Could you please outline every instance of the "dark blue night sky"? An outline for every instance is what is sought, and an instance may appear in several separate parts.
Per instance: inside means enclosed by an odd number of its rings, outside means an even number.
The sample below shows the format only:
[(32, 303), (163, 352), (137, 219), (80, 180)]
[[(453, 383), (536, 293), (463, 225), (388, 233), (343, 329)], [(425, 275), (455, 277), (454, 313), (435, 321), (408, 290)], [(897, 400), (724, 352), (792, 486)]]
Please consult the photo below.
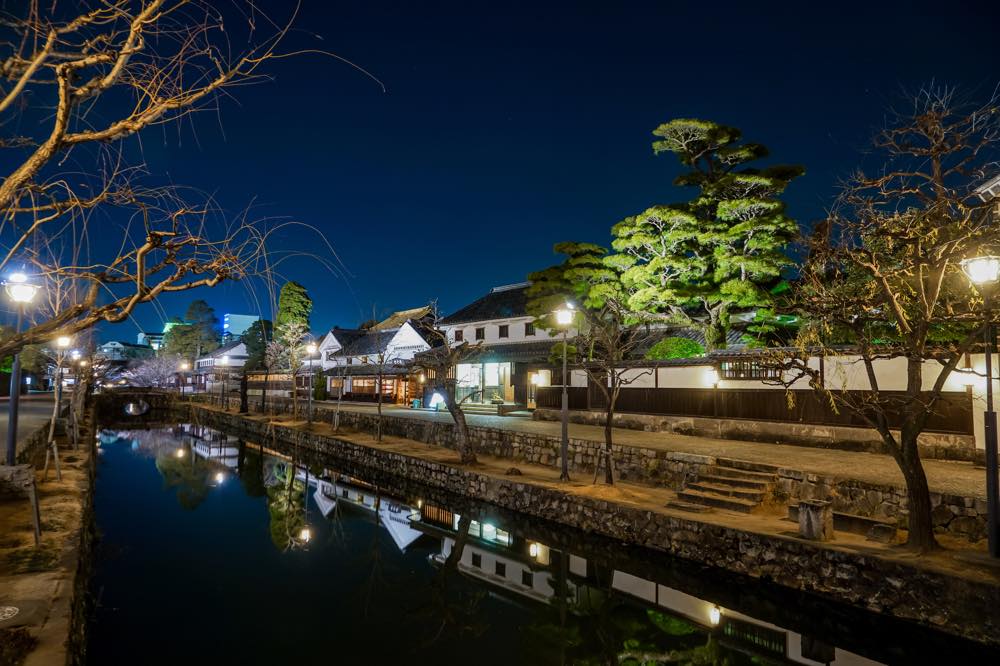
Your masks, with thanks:
[[(306, 258), (284, 263), (283, 276), (305, 283), (315, 299), (314, 330), (353, 325), (366, 318), (438, 298), (442, 311), (452, 311), (496, 285), (524, 280), (526, 273), (553, 263), (552, 244), (566, 239), (609, 243), (609, 227), (625, 216), (687, 195), (670, 185), (676, 168), (670, 156), (653, 157), (650, 130), (672, 117), (701, 117), (740, 127), (748, 139), (769, 145), (775, 161), (805, 164), (808, 174), (789, 189), (790, 212), (803, 224), (819, 218), (830, 203), (838, 180), (861, 162), (860, 152), (900, 92), (931, 80), (960, 85), (967, 94), (984, 99), (1000, 81), (997, 2), (735, 3), (710, 2), (492, 3), (335, 2), (304, 0), (296, 31), (285, 43), (285, 49), (316, 48), (332, 51), (375, 74), (387, 88), (327, 56), (306, 55), (272, 64), (273, 81), (238, 90), (240, 103), (224, 102), (220, 124), (212, 113), (200, 116), (194, 131), (144, 136), (145, 159), (173, 180), (211, 192), (233, 214), (254, 200), (257, 215), (287, 216), (319, 228), (332, 243), (350, 276), (346, 281)], [(199, 292), (221, 313), (257, 310), (246, 284)], [(322, 252), (318, 237), (302, 230), (281, 242)], [(102, 330), (102, 338), (134, 339), (136, 323)], [(150, 308), (137, 314), (140, 326), (159, 329), (161, 314)], [(262, 4), (277, 20), (287, 16), (290, 3), (276, 0)], [(182, 314), (194, 291), (166, 303), (166, 314)]]

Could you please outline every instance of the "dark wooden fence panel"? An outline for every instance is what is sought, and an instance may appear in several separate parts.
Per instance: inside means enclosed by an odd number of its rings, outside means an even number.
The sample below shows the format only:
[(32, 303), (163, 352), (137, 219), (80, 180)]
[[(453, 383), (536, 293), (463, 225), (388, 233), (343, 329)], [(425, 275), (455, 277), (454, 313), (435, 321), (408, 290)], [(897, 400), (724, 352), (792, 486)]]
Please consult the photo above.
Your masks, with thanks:
[[(561, 409), (561, 387), (539, 387), (536, 394), (536, 406), (540, 408)], [(588, 389), (585, 387), (568, 387), (569, 409), (584, 410), (588, 409)]]
[[(631, 413), (793, 422), (821, 425), (868, 426), (860, 416), (846, 409), (834, 413), (828, 402), (812, 391), (793, 391), (791, 402), (785, 391), (776, 389), (628, 388), (622, 388), (616, 407), (617, 412)], [(927, 431), (966, 434), (973, 434), (972, 400), (965, 392), (946, 392), (937, 402), (927, 425)], [(573, 386), (570, 390), (570, 409), (604, 409), (603, 392)], [(539, 387), (535, 401), (538, 407), (557, 409), (561, 407), (560, 387)], [(903, 418), (897, 414), (890, 414), (891, 427), (900, 427)], [(902, 392), (881, 392), (885, 398), (904, 397)], [(858, 391), (854, 397), (861, 398), (865, 392)]]

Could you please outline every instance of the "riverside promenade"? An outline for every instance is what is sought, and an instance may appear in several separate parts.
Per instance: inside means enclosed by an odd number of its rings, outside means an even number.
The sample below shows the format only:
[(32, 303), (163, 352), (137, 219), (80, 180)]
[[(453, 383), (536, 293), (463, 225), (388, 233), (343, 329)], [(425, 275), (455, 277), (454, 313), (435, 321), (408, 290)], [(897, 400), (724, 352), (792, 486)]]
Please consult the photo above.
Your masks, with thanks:
[[(728, 458), (781, 467), (792, 468), (823, 476), (855, 480), (872, 484), (905, 487), (904, 478), (890, 455), (780, 444), (753, 442), (660, 432), (650, 432), (619, 428), (613, 428), (614, 444), (663, 451)], [(968, 462), (939, 460), (925, 460), (924, 464), (931, 492), (985, 499), (985, 470)], [(560, 422), (533, 420), (527, 417), (466, 414), (469, 426), (500, 429), (547, 437), (560, 438)], [(383, 406), (383, 415), (444, 424), (454, 423), (448, 413), (393, 406)], [(604, 443), (604, 427), (569, 423), (569, 438)], [(377, 407), (358, 403), (342, 403), (342, 411), (374, 415)], [(335, 409), (336, 402), (325, 401), (314, 403), (327, 409)]]

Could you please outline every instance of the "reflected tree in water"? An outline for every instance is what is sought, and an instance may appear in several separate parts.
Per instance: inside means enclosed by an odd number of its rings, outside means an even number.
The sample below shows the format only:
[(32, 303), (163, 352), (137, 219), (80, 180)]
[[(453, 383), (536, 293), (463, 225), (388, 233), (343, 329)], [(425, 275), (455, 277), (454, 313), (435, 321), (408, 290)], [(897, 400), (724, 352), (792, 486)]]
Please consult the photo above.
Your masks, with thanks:
[(188, 446), (186, 449), (174, 449), (186, 451), (182, 458), (167, 452), (158, 453), (156, 459), (156, 467), (163, 478), (165, 488), (176, 488), (176, 496), (181, 507), (187, 510), (196, 510), (207, 497), (211, 488), (211, 481), (216, 471), (216, 465), (197, 458)]
[(266, 480), (271, 540), (279, 550), (286, 551), (304, 546), (307, 539), (302, 539), (300, 535), (306, 525), (303, 501), (306, 490), (305, 485), (295, 479), (295, 462), (275, 461), (272, 468), (271, 479)]

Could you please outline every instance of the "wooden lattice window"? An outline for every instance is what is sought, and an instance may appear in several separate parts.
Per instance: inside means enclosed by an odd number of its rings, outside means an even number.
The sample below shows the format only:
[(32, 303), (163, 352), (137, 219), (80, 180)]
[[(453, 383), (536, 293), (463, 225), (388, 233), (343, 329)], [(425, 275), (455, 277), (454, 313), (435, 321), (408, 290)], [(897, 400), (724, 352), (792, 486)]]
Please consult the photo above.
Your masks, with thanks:
[(720, 378), (730, 380), (758, 380), (781, 379), (781, 369), (754, 359), (741, 359), (736, 360), (724, 361), (720, 363)]

